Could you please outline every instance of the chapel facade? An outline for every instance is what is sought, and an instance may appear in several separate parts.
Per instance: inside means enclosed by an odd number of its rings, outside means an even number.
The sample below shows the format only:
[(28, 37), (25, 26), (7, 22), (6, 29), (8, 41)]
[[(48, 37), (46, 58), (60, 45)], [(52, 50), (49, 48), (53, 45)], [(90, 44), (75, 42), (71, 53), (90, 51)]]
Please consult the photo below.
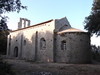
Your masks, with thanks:
[(75, 28), (72, 28), (66, 17), (59, 19), (52, 19), (35, 25), (31, 25), (30, 27), (30, 20), (24, 18), (20, 18), (20, 21), (18, 23), (18, 29), (10, 32), (9, 36), (8, 34), (7, 45), (7, 57), (14, 58), (12, 57), (22, 59), (31, 60), (39, 62), (57, 62), (74, 63), (87, 63), (91, 61), (90, 43), (90, 37), (89, 33), (85, 32)]

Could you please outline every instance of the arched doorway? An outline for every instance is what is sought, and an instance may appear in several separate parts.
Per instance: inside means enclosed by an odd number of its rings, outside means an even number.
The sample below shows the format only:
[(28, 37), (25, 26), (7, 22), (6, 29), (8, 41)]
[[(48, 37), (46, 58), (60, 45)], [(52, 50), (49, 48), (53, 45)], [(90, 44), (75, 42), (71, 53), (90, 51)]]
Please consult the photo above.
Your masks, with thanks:
[(14, 57), (18, 57), (18, 48), (17, 45), (14, 49)]

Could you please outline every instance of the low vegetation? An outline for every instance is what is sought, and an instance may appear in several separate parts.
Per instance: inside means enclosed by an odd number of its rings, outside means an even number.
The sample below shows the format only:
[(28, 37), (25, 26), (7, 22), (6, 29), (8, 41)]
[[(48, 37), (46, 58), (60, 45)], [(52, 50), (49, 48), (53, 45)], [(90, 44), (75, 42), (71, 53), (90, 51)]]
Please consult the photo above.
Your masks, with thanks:
[(5, 63), (1, 57), (0, 58), (0, 75), (15, 75), (15, 74), (12, 69), (10, 63), (9, 65), (6, 61)]

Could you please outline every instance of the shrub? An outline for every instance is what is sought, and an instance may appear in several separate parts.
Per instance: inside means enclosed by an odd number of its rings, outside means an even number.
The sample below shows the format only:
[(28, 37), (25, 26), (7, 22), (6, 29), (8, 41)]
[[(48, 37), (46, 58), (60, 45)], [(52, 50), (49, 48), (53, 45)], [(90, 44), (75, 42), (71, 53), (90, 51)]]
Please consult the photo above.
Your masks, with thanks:
[(15, 75), (15, 74), (12, 69), (10, 64), (8, 64), (8, 63), (3, 61), (1, 57), (0, 59), (0, 75)]

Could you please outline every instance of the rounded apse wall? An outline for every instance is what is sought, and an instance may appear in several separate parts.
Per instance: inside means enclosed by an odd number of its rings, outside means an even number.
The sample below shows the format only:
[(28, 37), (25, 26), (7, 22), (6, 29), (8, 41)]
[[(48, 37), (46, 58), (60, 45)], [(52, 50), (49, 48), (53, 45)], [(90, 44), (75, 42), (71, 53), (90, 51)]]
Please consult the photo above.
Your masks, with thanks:
[[(61, 41), (65, 40), (66, 42), (66, 49), (64, 53), (62, 56), (64, 61), (64, 62), (69, 63), (87, 63), (91, 62), (91, 58), (90, 43), (90, 37), (89, 33), (83, 32), (66, 32), (59, 35), (61, 36), (58, 36), (59, 40)], [(64, 60), (64, 58), (63, 55), (65, 55), (66, 56)]]

